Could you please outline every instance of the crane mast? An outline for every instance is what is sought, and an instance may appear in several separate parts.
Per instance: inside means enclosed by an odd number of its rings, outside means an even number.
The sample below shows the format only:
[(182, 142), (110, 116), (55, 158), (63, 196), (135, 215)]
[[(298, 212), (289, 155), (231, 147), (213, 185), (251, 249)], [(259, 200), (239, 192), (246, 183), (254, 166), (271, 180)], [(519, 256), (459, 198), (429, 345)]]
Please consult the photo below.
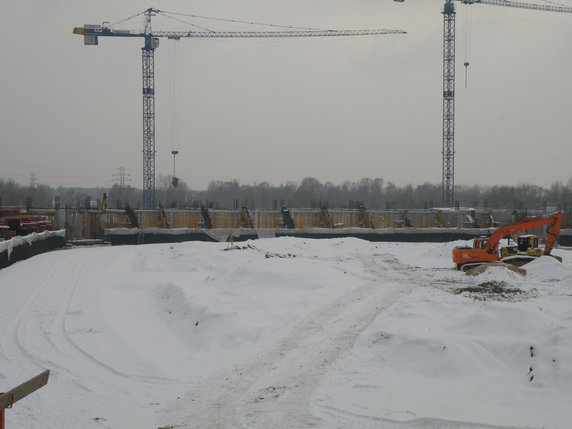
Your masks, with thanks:
[(444, 7), (443, 13), (444, 17), (443, 38), (443, 116), (442, 169), (442, 203), (443, 207), (452, 207), (454, 203), (454, 160), (455, 148), (454, 144), (455, 122), (455, 26), (456, 13), (454, 5), (452, 0), (447, 0)]
[(154, 52), (158, 45), (158, 39), (151, 36), (151, 18), (155, 13), (152, 8), (146, 11), (145, 39), (145, 43), (142, 49), (142, 87), (143, 109), (143, 208), (155, 208), (156, 203), (155, 198), (155, 96), (154, 71)]
[(122, 30), (116, 30), (104, 25), (89, 25), (74, 28), (73, 34), (84, 35), (84, 45), (98, 45), (98, 37), (139, 37), (144, 38), (144, 45), (142, 49), (142, 85), (143, 107), (143, 208), (152, 209), (156, 208), (155, 186), (155, 104), (154, 54), (159, 45), (159, 38), (166, 38), (176, 40), (184, 38), (257, 38), (296, 37), (324, 37), (405, 34), (403, 30), (380, 29), (364, 30), (299, 30), (277, 31), (202, 31), (198, 32), (190, 31), (152, 31), (152, 17), (163, 12), (157, 9), (151, 8), (144, 11), (145, 21), (144, 31)]

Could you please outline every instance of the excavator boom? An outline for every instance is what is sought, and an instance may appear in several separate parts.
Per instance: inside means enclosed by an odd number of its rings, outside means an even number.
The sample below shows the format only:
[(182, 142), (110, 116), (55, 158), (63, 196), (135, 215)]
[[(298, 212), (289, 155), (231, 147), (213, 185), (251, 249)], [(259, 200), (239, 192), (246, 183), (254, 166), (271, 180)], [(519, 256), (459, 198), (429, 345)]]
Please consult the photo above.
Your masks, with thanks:
[(544, 251), (544, 255), (550, 255), (553, 248), (559, 236), (562, 222), (562, 214), (559, 212), (554, 215), (554, 222), (550, 224), (547, 231), (548, 237), (546, 241)]
[(560, 212), (546, 217), (535, 217), (524, 219), (513, 224), (501, 227), (496, 230), (490, 238), (487, 247), (487, 251), (497, 251), (501, 239), (511, 235), (515, 233), (545, 225), (551, 225), (548, 232), (549, 237), (547, 239), (551, 241), (551, 245), (547, 254), (549, 254), (558, 237), (562, 220), (562, 216)]

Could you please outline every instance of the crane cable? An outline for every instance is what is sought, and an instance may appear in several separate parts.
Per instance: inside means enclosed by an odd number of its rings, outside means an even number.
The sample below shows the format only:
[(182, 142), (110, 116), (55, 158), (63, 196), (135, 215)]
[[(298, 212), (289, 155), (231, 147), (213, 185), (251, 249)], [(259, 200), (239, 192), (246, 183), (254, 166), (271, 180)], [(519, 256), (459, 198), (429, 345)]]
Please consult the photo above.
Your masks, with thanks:
[[(327, 31), (331, 31), (331, 29), (327, 29), (307, 27), (301, 27), (286, 25), (272, 24), (256, 22), (221, 18), (204, 16), (199, 15), (176, 13), (174, 12), (165, 12), (174, 15), (177, 15), (190, 17), (200, 19), (214, 20), (218, 21), (243, 24), (264, 26), (289, 29), (296, 30), (308, 30)], [(164, 15), (165, 11), (162, 11)]]
[[(175, 12), (163, 11), (161, 10), (156, 13), (165, 17), (191, 26), (208, 32), (214, 32), (216, 31), (184, 20), (176, 18), (170, 15), (184, 16), (193, 18), (218, 21), (239, 24), (243, 24), (263, 26), (296, 30), (328, 31), (333, 31), (329, 29), (310, 27), (304, 27), (288, 25), (273, 24), (250, 21), (245, 21), (239, 20), (205, 16), (201, 15), (179, 13)], [(109, 24), (109, 27), (113, 27), (117, 25), (133, 19), (140, 16), (144, 15), (146, 11), (144, 11), (139, 13)]]
[(570, 7), (570, 5), (568, 4), (563, 4), (561, 3), (548, 0), (541, 0), (544, 2), (553, 5), (564, 7)]
[(160, 16), (161, 15), (167, 18), (183, 23), (207, 32), (214, 32), (216, 31), (205, 27), (203, 27), (186, 21), (170, 16), (163, 12), (160, 12)]
[(170, 110), (170, 130), (171, 152), (173, 156), (173, 179), (174, 181), (176, 176), (175, 165), (175, 157), (178, 153), (178, 149), (180, 134), (180, 82), (181, 68), (179, 51), (180, 53), (180, 46), (176, 40), (172, 40), (168, 43), (170, 60), (169, 65), (170, 70), (169, 75)]
[(110, 23), (109, 26), (112, 27), (118, 24), (120, 24), (127, 21), (137, 17), (144, 14), (146, 12), (141, 12), (137, 14), (121, 20), (114, 22), (115, 23)]
[(465, 59), (464, 63), (465, 69), (465, 90), (468, 86), (468, 68), (470, 64), (471, 27), (471, 9), (469, 4), (465, 4)]

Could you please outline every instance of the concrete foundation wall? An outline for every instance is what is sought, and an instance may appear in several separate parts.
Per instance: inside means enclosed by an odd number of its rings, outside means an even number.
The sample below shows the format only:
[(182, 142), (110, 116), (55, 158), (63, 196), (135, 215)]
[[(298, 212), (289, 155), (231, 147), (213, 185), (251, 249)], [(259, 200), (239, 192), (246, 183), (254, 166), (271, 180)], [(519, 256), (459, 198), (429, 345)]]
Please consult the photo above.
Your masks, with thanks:
[(231, 234), (233, 241), (238, 242), (260, 238), (286, 237), (315, 238), (325, 239), (332, 238), (345, 238), (352, 237), (374, 242), (445, 242), (457, 240), (469, 240), (477, 236), (492, 234), (492, 229), (462, 228), (389, 228), (380, 229), (352, 228), (329, 229), (323, 228), (289, 229), (240, 229), (232, 231), (221, 229), (206, 230), (202, 229), (165, 229), (153, 228), (140, 230), (119, 228), (105, 230), (105, 240), (114, 245), (161, 243), (169, 243), (191, 241), (226, 242)]
[(65, 236), (64, 231), (50, 231), (46, 232), (28, 235), (24, 237), (16, 237), (10, 240), (0, 242), (0, 269), (7, 267), (19, 261), (24, 260), (36, 255), (60, 248), (65, 247)]

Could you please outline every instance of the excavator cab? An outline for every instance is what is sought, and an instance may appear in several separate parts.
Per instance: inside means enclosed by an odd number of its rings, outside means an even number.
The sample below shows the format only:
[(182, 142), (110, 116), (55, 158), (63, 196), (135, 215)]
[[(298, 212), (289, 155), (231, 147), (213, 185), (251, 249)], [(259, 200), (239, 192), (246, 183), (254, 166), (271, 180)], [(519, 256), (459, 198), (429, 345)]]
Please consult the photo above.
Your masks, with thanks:
[(485, 249), (488, 243), (489, 239), (488, 237), (477, 237), (479, 238), (475, 238), (473, 246), (473, 248), (478, 249)]

